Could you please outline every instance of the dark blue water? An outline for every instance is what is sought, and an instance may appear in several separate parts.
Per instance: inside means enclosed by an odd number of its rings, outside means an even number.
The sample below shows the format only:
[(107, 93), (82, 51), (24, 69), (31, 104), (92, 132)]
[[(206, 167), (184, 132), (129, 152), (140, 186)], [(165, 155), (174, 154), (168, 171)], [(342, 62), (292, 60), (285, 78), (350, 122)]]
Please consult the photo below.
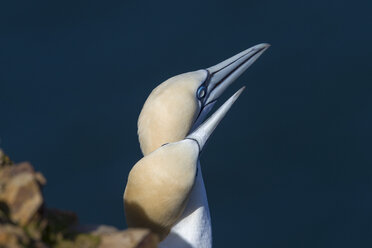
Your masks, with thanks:
[(224, 100), (244, 84), (248, 88), (216, 131), (201, 159), (212, 213), (215, 247), (371, 247), (372, 243), (372, 34), (372, 1), (264, 1), (80, 1), (63, 1), (3, 1), (0, 5), (0, 145), (15, 161), (28, 160), (48, 178), (45, 194), (48, 206), (75, 211), (83, 223), (103, 223), (125, 228), (122, 195), (129, 169), (141, 156), (136, 134), (136, 120), (146, 97), (156, 85), (173, 75), (210, 66), (257, 43), (268, 42), (273, 46), (224, 94)]

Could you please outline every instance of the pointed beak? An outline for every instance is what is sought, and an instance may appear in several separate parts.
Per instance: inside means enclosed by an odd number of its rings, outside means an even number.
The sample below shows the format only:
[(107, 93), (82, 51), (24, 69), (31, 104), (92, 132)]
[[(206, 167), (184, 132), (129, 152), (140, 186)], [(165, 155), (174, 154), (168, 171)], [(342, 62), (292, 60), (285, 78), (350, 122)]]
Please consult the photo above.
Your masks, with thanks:
[(200, 150), (201, 151), (205, 145), (208, 139), (211, 135), (217, 126), (220, 122), (243, 91), (245, 87), (243, 87), (239, 90), (232, 96), (214, 113), (203, 123), (194, 131), (185, 138), (192, 139), (198, 142)]
[(218, 64), (207, 69), (209, 73), (209, 80), (207, 84), (207, 96), (205, 100), (204, 105), (212, 102), (218, 98), (226, 89), (230, 85), (248, 68), (262, 55), (264, 51), (270, 47), (270, 45), (266, 43), (262, 43), (247, 49), (224, 61)]

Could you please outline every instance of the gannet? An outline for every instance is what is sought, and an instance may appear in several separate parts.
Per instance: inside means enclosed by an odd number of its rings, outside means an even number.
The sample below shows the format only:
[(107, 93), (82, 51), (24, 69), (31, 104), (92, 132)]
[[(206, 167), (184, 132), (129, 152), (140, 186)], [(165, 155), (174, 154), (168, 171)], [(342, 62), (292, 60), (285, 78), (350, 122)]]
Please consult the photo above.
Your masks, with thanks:
[(129, 174), (124, 196), (125, 212), (128, 226), (135, 227), (145, 227), (150, 229), (153, 233), (157, 234), (160, 240), (164, 239), (182, 214), (185, 208), (197, 174), (198, 161), (199, 155), (211, 134), (239, 96), (244, 88), (242, 88), (231, 97), (210, 117), (194, 131), (181, 141), (166, 144), (144, 157), (134, 165)]
[[(230, 85), (270, 46), (267, 44), (260, 44), (243, 51), (236, 55), (214, 66), (204, 69), (178, 75), (167, 80), (155, 88), (148, 97), (143, 107), (138, 120), (138, 136), (142, 152), (146, 156), (163, 145), (169, 143), (176, 142), (184, 139), (189, 133), (197, 128), (204, 120), (216, 102), (218, 98), (225, 90)], [(198, 162), (198, 172), (185, 209), (175, 224), (171, 229), (170, 234), (160, 243), (159, 247), (187, 247), (210, 248), (212, 245), (212, 235), (210, 215), (206, 193), (199, 161)], [(181, 244), (181, 239), (184, 244)]]

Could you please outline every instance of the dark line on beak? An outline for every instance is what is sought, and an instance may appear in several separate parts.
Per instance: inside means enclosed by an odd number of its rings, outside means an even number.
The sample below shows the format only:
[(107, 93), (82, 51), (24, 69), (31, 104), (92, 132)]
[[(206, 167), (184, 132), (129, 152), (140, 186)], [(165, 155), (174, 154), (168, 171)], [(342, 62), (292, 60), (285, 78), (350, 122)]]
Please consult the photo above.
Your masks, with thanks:
[[(203, 106), (202, 105), (197, 116), (194, 121), (193, 125), (194, 125), (196, 121), (197, 121), (200, 116), (200, 115), (205, 107), (217, 101), (218, 100), (215, 100), (211, 102)], [(206, 100), (206, 97), (205, 98)]]
[[(212, 88), (210, 92), (211, 92), (218, 86), (227, 78), (237, 70), (249, 60), (254, 56), (266, 48), (263, 48), (258, 50), (246, 59), (244, 61), (231, 71), (223, 78)], [(229, 64), (217, 71), (212, 73), (211, 75), (212, 75), (224, 69), (234, 63), (238, 60), (247, 55), (245, 54)]]

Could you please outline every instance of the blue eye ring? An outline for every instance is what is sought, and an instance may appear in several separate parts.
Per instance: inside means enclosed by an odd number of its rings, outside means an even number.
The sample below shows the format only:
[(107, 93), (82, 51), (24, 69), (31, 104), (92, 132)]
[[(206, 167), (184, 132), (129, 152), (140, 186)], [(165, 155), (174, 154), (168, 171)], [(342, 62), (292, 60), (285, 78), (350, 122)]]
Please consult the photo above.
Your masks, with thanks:
[(206, 96), (207, 90), (205, 86), (203, 85), (199, 87), (197, 91), (197, 95), (196, 93), (198, 99), (200, 100), (204, 98)]

